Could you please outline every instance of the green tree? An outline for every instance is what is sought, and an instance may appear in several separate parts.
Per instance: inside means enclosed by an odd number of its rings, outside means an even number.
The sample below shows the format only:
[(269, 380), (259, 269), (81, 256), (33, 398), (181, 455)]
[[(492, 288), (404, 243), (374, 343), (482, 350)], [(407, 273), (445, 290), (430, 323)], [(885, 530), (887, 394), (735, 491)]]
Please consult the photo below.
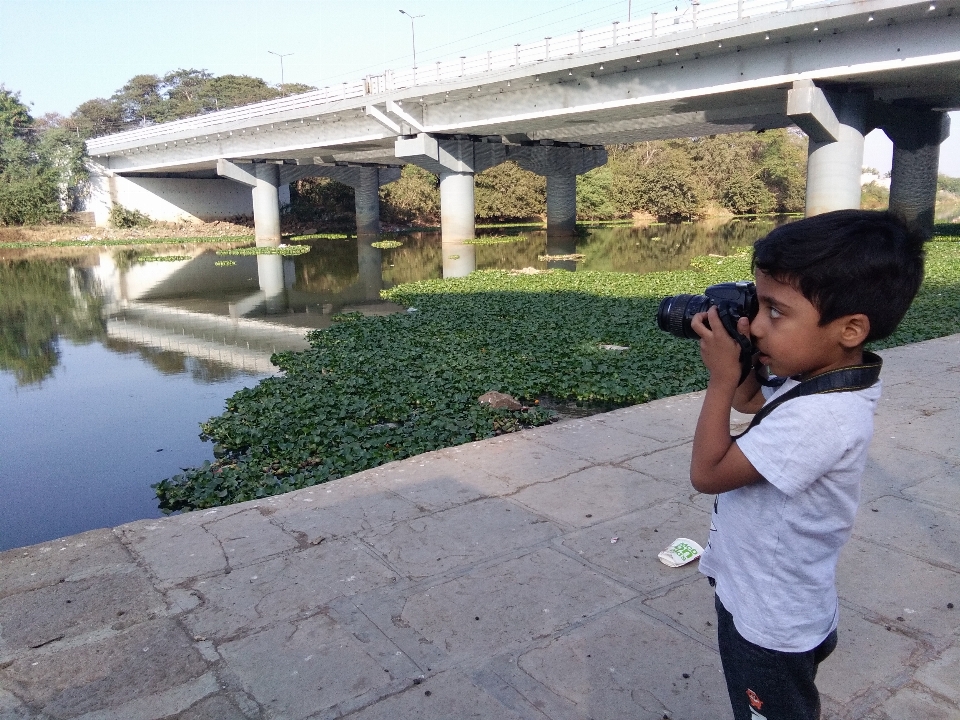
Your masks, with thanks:
[(476, 218), (486, 221), (517, 221), (540, 217), (545, 213), (546, 183), (545, 178), (523, 169), (513, 162), (509, 161), (488, 169), (476, 176), (475, 194)]
[(381, 207), (381, 216), (386, 222), (429, 224), (434, 224), (439, 220), (440, 210), (438, 178), (432, 174), (414, 165), (405, 165), (399, 180), (384, 186), (380, 189)]
[(33, 223), (56, 219), (61, 213), (60, 193), (62, 177), (55, 163), (54, 145), (41, 143), (26, 105), (20, 99), (19, 94), (0, 86), (0, 224), (7, 225)]

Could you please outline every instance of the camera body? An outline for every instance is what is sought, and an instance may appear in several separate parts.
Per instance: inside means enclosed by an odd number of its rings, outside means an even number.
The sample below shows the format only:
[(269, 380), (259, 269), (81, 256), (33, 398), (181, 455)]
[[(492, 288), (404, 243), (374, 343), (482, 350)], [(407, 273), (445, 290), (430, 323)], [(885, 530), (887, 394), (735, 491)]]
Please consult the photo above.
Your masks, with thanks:
[(749, 337), (744, 336), (737, 331), (737, 322), (743, 316), (752, 321), (759, 311), (759, 305), (755, 283), (748, 281), (737, 281), (716, 284), (706, 288), (703, 295), (682, 294), (665, 298), (661, 301), (657, 314), (657, 325), (661, 329), (679, 338), (700, 339), (690, 324), (697, 313), (708, 311), (710, 307), (716, 306), (719, 317), (725, 329), (741, 348), (740, 360), (743, 370), (741, 381), (745, 378), (750, 369), (755, 349)]

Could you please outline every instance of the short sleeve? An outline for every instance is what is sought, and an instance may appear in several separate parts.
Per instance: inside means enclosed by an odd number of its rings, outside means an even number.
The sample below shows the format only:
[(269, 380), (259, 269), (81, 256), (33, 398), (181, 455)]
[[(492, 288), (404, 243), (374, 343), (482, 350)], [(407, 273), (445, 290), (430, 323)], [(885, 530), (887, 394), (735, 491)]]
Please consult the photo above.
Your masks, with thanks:
[(848, 450), (849, 435), (840, 425), (839, 418), (830, 411), (829, 403), (816, 402), (820, 398), (806, 397), (788, 401), (772, 412), (760, 423), (736, 441), (739, 448), (754, 467), (766, 480), (790, 497), (804, 490), (838, 464)]

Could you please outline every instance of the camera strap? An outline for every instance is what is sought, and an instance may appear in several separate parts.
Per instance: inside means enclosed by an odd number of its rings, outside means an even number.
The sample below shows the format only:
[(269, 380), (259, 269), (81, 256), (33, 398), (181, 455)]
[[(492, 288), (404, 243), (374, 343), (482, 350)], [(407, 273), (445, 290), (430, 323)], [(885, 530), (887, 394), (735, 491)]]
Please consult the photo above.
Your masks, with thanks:
[(860, 390), (868, 388), (878, 380), (883, 360), (875, 353), (863, 351), (863, 363), (826, 372), (801, 382), (796, 386), (762, 407), (755, 415), (746, 430), (732, 439), (737, 440), (758, 424), (776, 408), (785, 402), (802, 396)]

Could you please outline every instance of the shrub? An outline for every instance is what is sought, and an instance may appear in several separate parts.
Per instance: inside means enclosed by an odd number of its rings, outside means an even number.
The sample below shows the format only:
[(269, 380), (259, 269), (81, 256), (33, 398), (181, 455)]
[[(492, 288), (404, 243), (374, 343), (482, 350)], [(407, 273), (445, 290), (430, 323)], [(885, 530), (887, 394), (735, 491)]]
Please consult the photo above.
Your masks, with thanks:
[(128, 229), (148, 226), (152, 222), (151, 218), (137, 210), (129, 209), (117, 203), (111, 207), (108, 218), (108, 221), (111, 227), (119, 229)]

